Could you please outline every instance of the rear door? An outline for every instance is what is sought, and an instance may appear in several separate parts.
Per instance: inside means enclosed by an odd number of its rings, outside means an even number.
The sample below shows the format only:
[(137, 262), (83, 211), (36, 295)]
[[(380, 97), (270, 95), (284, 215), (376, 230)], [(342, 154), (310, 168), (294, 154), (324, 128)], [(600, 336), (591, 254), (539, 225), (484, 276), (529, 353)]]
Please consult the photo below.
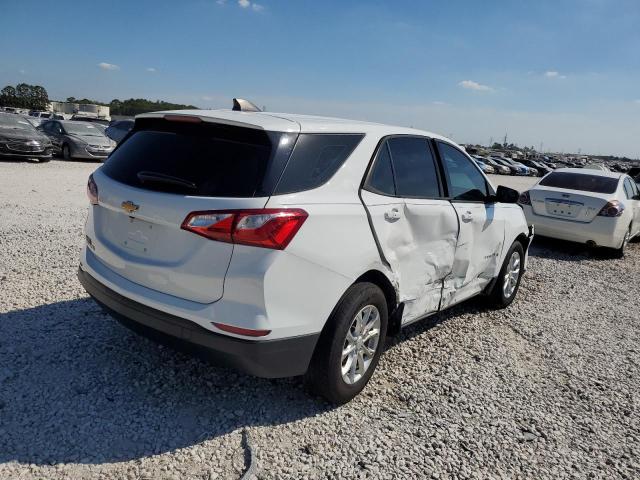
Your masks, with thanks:
[(405, 304), (402, 320), (403, 324), (439, 309), (443, 280), (450, 274), (453, 264), (458, 225), (455, 211), (449, 202), (442, 198), (442, 188), (437, 169), (428, 140), (424, 137), (404, 136), (393, 136), (381, 143), (362, 192), (362, 199), (369, 213), (380, 249), (398, 281), (400, 301)]
[(99, 205), (93, 207), (93, 242), (96, 259), (126, 279), (157, 291), (200, 303), (211, 303), (221, 298), (226, 271), (233, 251), (233, 244), (210, 240), (180, 228), (182, 223), (190, 212), (256, 208), (263, 208), (281, 173), (297, 134), (270, 132), (259, 129), (199, 122), (171, 121), (163, 119), (147, 119), (139, 124), (133, 134), (114, 151), (104, 165), (93, 175), (99, 190)]
[(493, 279), (497, 272), (504, 241), (505, 220), (501, 209), (494, 203), (488, 202), (488, 198), (491, 193), (488, 182), (477, 166), (464, 153), (454, 146), (444, 142), (435, 141), (442, 164), (449, 197), (458, 218), (460, 228), (455, 251), (455, 259), (451, 275), (446, 279), (443, 294), (443, 307), (459, 302), (481, 291), (487, 283)]
[(638, 199), (638, 195), (640, 195), (638, 188), (634, 181), (630, 177), (626, 177), (623, 185), (626, 198), (627, 198), (626, 203), (631, 207), (633, 215), (632, 218), (632, 236), (640, 232), (640, 199)]

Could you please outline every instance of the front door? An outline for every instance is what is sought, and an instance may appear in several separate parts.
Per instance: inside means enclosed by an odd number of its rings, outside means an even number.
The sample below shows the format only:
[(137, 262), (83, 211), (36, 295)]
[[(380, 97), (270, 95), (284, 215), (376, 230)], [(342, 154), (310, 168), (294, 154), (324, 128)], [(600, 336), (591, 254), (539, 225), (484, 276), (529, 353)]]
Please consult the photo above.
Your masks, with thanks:
[(478, 293), (499, 273), (500, 267), (499, 263), (504, 243), (505, 221), (500, 208), (496, 208), (496, 204), (489, 202), (490, 188), (486, 179), (474, 162), (459, 149), (450, 144), (438, 141), (437, 146), (447, 183), (449, 197), (459, 220), (460, 229), (456, 245), (455, 258), (451, 274), (445, 281), (442, 304), (443, 308), (466, 299)]
[(428, 139), (414, 136), (393, 136), (381, 143), (373, 165), (361, 194), (364, 203), (369, 213), (378, 245), (398, 284), (399, 300), (404, 303), (402, 324), (439, 310), (443, 281), (452, 272), (458, 229), (458, 220), (455, 210), (450, 202), (442, 197), (442, 187)]

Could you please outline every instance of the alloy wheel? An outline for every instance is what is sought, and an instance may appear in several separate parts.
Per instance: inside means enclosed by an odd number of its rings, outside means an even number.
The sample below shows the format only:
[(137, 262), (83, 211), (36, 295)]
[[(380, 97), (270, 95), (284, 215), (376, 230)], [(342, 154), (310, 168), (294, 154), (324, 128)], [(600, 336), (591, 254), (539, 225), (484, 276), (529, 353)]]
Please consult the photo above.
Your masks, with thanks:
[(376, 306), (372, 305), (365, 305), (355, 316), (346, 334), (343, 346), (341, 361), (341, 372), (344, 382), (351, 385), (359, 381), (365, 374), (369, 368), (372, 362), (377, 350), (380, 337), (380, 329), (381, 325), (380, 314)]
[(514, 251), (511, 256), (508, 263), (507, 270), (505, 273), (503, 280), (503, 292), (506, 299), (510, 298), (513, 294), (516, 288), (520, 274), (521, 259), (518, 251)]

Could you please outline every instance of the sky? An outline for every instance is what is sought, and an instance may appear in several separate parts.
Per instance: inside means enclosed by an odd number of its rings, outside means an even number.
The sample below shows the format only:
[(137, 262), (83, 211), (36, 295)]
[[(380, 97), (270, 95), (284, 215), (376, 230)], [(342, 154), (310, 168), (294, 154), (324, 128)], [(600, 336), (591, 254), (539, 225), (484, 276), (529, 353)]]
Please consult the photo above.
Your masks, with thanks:
[(482, 143), (504, 140), (546, 151), (623, 155), (640, 158), (640, 0), (451, 0), (447, 1), (251, 0), (159, 0), (59, 1), (2, 0), (0, 86), (22, 82), (45, 86), (51, 99), (88, 98), (105, 101), (140, 97), (192, 104), (202, 108), (230, 108), (232, 97), (246, 98), (270, 111), (327, 115), (417, 127), (449, 136), (459, 143)]

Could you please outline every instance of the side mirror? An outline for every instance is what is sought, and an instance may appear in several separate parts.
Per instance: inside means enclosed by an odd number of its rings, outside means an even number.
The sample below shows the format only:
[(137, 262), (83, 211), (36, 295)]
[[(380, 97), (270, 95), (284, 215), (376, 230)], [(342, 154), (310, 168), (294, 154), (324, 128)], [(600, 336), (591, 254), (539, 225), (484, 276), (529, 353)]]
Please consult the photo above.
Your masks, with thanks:
[(496, 201), (500, 203), (517, 203), (520, 195), (518, 191), (501, 185), (497, 187), (497, 189), (495, 197)]

